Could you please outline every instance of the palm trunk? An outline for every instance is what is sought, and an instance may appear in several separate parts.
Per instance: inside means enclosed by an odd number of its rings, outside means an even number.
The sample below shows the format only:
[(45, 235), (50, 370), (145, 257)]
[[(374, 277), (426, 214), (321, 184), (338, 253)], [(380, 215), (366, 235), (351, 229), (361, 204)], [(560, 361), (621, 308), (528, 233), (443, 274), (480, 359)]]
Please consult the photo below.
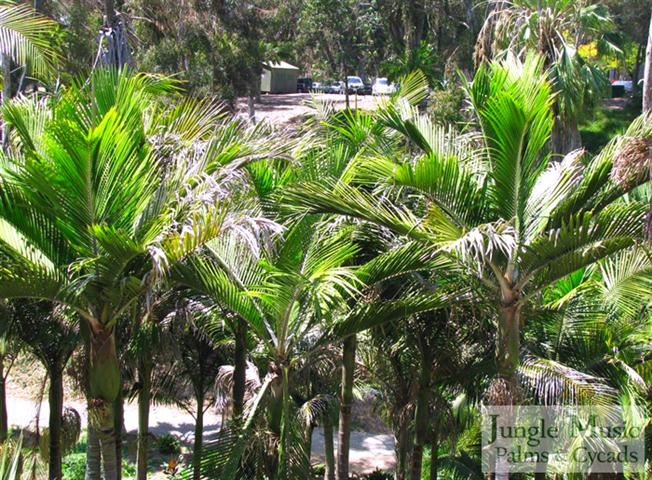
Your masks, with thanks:
[(124, 423), (124, 402), (122, 390), (121, 390), (114, 404), (114, 425), (115, 439), (116, 461), (116, 472), (117, 480), (122, 480), (122, 447), (123, 435), (122, 435)]
[(247, 337), (247, 325), (245, 321), (240, 318), (236, 327), (235, 338), (235, 351), (234, 360), (233, 383), (233, 416), (235, 420), (242, 416), (244, 409), (244, 401), (246, 385), (247, 351), (246, 341)]
[[(497, 366), (500, 379), (496, 379), (492, 393), (488, 399), (490, 405), (514, 405), (518, 400), (518, 390), (517, 371), (519, 363), (520, 339), (520, 307), (516, 304), (517, 296), (514, 292), (509, 291), (504, 293), (497, 337)], [(495, 480), (509, 479), (508, 466), (504, 457), (495, 460)]]
[[(8, 54), (1, 55), (3, 84), (2, 97), (2, 105), (6, 104), (11, 97), (12, 88), (11, 79), (11, 58)], [(3, 118), (2, 139), (3, 150), (6, 152), (9, 147), (9, 127), (7, 123), (5, 123)]]
[(343, 347), (342, 378), (340, 406), (338, 455), (337, 466), (337, 480), (348, 480), (349, 476), (349, 457), (351, 426), (351, 420), (353, 396), (353, 391), (355, 360), (357, 341), (356, 336), (352, 335), (344, 340)]
[(424, 445), (425, 445), (428, 433), (428, 417), (430, 394), (430, 364), (425, 362), (428, 360), (424, 358), (421, 367), (419, 382), (419, 388), (415, 412), (414, 443), (412, 455), (411, 476), (411, 480), (420, 480), (422, 467)]
[(650, 23), (647, 44), (645, 60), (643, 94), (643, 111), (648, 112), (652, 110), (652, 18), (651, 16)]
[(193, 480), (199, 480), (201, 475), (201, 462), (203, 446), (204, 413), (204, 395), (203, 390), (196, 395), (196, 406), (197, 410), (196, 417), (195, 428), (192, 463), (193, 467)]
[(397, 460), (396, 475), (395, 473), (396, 480), (405, 480), (407, 475), (409, 450), (409, 440), (408, 421), (401, 419), (398, 426), (398, 431), (396, 435), (396, 450)]
[(85, 480), (101, 480), (101, 452), (100, 443), (97, 430), (89, 424), (87, 432), (87, 448), (86, 463)]
[(520, 337), (520, 308), (512, 303), (503, 307), (501, 311), (501, 316), (499, 320), (499, 326), (497, 340), (497, 362), (498, 372), (501, 377), (508, 381), (511, 387), (516, 387), (516, 373), (519, 363)]
[(100, 445), (102, 457), (102, 467), (104, 474), (104, 480), (118, 480), (118, 464), (115, 433), (114, 429), (112, 428), (108, 431), (104, 431), (100, 432)]
[(90, 344), (89, 381), (89, 393), (91, 399), (89, 403), (89, 428), (95, 429), (100, 443), (104, 480), (117, 480), (118, 476), (117, 469), (117, 454), (115, 424), (114, 405), (120, 393), (120, 371), (115, 342), (115, 337), (113, 331), (105, 328), (97, 328), (91, 333)]
[(49, 480), (62, 480), (62, 455), (61, 444), (63, 405), (63, 385), (62, 370), (58, 365), (54, 365), (49, 372), (50, 381), (49, 400), (49, 407), (50, 411), (49, 416)]
[(148, 437), (149, 433), (148, 429), (150, 408), (151, 386), (151, 377), (152, 365), (149, 359), (141, 359), (138, 373), (141, 386), (138, 397), (138, 433), (137, 456), (137, 480), (146, 480), (147, 476), (148, 460)]
[(433, 425), (434, 430), (433, 432), (431, 444), (431, 450), (429, 480), (437, 480), (438, 474), (438, 460), (439, 438), (439, 422), (435, 421)]
[(288, 460), (289, 456), (288, 452), (289, 444), (289, 439), (291, 420), (290, 415), (289, 376), (288, 367), (284, 365), (281, 367), (282, 377), (282, 405), (281, 428), (279, 447), (279, 459), (276, 480), (285, 480), (288, 476)]
[(581, 147), (582, 143), (581, 137), (577, 123), (577, 119), (562, 119), (557, 117), (551, 133), (553, 153), (560, 155), (565, 155)]
[(335, 466), (334, 449), (333, 426), (330, 418), (326, 418), (323, 425), (324, 435), (324, 446), (326, 467), (325, 469), (324, 480), (335, 480)]
[(8, 421), (7, 408), (6, 391), (4, 367), (4, 356), (0, 355), (0, 443), (4, 442), (8, 436)]

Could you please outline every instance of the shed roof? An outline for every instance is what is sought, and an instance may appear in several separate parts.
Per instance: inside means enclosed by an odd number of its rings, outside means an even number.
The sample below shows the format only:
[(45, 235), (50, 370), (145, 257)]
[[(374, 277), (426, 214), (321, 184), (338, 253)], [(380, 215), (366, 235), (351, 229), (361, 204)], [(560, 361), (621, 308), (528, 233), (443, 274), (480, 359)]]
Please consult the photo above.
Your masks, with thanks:
[(299, 70), (299, 68), (288, 63), (284, 61), (279, 61), (281, 62), (264, 62), (263, 65), (270, 68), (275, 69), (295, 70)]

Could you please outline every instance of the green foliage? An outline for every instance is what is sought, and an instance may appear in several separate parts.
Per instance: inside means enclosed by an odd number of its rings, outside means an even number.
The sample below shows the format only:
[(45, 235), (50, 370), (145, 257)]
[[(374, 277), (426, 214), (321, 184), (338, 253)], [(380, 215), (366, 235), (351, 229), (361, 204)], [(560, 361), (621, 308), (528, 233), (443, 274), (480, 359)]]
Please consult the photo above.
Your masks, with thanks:
[(393, 473), (388, 471), (384, 471), (377, 468), (372, 472), (367, 474), (362, 477), (365, 480), (392, 480), (395, 478)]
[[(86, 467), (86, 453), (82, 452), (78, 452), (69, 454), (63, 457), (62, 463), (63, 480), (84, 480)], [(129, 462), (125, 459), (123, 459), (122, 468), (122, 476), (125, 480), (134, 479), (136, 472), (135, 464)]]
[(464, 89), (458, 84), (454, 82), (448, 82), (441, 88), (437, 88), (432, 91), (428, 98), (427, 107), (427, 112), (436, 123), (444, 126), (451, 125), (461, 126), (462, 123), (469, 121), (464, 111), (466, 99)]
[(579, 127), (583, 142), (589, 152), (595, 153), (605, 146), (615, 137), (624, 133), (635, 118), (640, 114), (640, 110), (630, 105), (628, 105), (623, 108), (615, 107), (617, 108), (604, 107), (593, 109), (589, 114), (584, 115)]
[(156, 440), (156, 447), (160, 454), (169, 455), (177, 454), (180, 452), (181, 446), (179, 439), (175, 436), (171, 434), (166, 434), (159, 436)]

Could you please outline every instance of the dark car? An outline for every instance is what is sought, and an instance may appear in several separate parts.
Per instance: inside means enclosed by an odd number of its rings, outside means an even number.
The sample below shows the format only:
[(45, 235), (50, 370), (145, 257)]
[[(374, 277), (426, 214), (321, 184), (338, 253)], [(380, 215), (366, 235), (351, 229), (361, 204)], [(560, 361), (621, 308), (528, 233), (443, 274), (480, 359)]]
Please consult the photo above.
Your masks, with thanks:
[(313, 82), (311, 78), (305, 77), (307, 78), (298, 78), (297, 81), (297, 92), (300, 93), (307, 93), (311, 91)]
[(371, 95), (372, 93), (372, 84), (367, 82), (365, 82), (364, 85), (363, 94), (366, 95)]

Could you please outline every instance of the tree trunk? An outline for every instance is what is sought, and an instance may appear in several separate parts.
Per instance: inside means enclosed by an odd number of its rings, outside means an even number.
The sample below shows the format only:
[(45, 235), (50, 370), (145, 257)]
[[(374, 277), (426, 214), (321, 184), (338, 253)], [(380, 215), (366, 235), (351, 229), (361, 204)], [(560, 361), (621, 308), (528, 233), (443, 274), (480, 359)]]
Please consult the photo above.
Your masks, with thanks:
[(233, 374), (233, 415), (234, 419), (238, 419), (242, 416), (244, 409), (244, 401), (246, 386), (247, 352), (246, 339), (247, 341), (247, 323), (240, 318), (236, 326), (235, 339), (234, 369)]
[(89, 421), (90, 427), (95, 429), (99, 439), (102, 457), (102, 467), (105, 475), (104, 480), (117, 480), (117, 467), (114, 404), (120, 393), (120, 370), (117, 355), (114, 334), (112, 330), (100, 327), (92, 330), (90, 338), (89, 379)]
[(196, 398), (196, 404), (197, 412), (195, 426), (195, 431), (192, 461), (193, 469), (193, 480), (199, 480), (201, 475), (201, 461), (203, 446), (204, 410), (204, 395), (202, 391)]
[(581, 137), (577, 123), (577, 119), (562, 119), (557, 116), (551, 133), (553, 153), (563, 156), (582, 147), (582, 143)]
[(335, 466), (334, 449), (333, 426), (330, 418), (326, 418), (323, 426), (324, 434), (325, 468), (324, 480), (335, 480)]
[(49, 371), (50, 382), (49, 399), (49, 473), (49, 480), (62, 480), (62, 453), (61, 446), (62, 426), (63, 404), (63, 383), (62, 370), (59, 365), (54, 365)]
[(115, 432), (112, 427), (109, 431), (100, 431), (100, 445), (102, 456), (102, 466), (104, 474), (104, 480), (118, 480), (118, 471), (117, 454)]
[(398, 431), (396, 434), (396, 454), (397, 458), (396, 475), (396, 480), (405, 480), (408, 468), (409, 440), (408, 422), (404, 419), (400, 419), (398, 427)]
[(498, 372), (501, 377), (505, 379), (514, 387), (516, 386), (516, 373), (519, 363), (520, 339), (520, 308), (512, 302), (502, 308), (499, 323), (497, 339), (497, 362)]
[(643, 97), (643, 111), (648, 112), (652, 110), (652, 15), (651, 17), (645, 59), (644, 76)]
[(150, 408), (152, 363), (149, 358), (143, 359), (139, 362), (138, 376), (140, 384), (140, 389), (138, 397), (138, 433), (137, 456), (137, 480), (146, 480), (147, 476), (148, 460), (148, 447), (149, 433), (148, 429)]
[(348, 480), (349, 476), (349, 457), (351, 426), (351, 422), (355, 361), (357, 341), (355, 334), (345, 339), (343, 345), (342, 379), (340, 405), (339, 428), (338, 458), (337, 463), (337, 480)]
[(439, 422), (435, 421), (433, 425), (433, 432), (431, 444), (431, 450), (429, 480), (437, 480), (438, 476), (438, 460), (439, 438)]
[(282, 380), (282, 406), (281, 429), (279, 445), (278, 466), (277, 474), (275, 478), (280, 480), (288, 478), (289, 451), (289, 438), (291, 425), (290, 410), (289, 381), (289, 368), (284, 364), (281, 368)]
[(87, 448), (86, 463), (85, 480), (101, 480), (101, 452), (100, 443), (97, 431), (94, 427), (91, 426), (89, 421), (89, 425), (87, 431)]
[(7, 408), (6, 391), (4, 367), (4, 356), (0, 354), (0, 443), (4, 442), (8, 436), (8, 421)]
[[(5, 105), (11, 97), (12, 88), (11, 79), (11, 57), (5, 54), (1, 56), (3, 85), (2, 96), (2, 104)], [(5, 152), (9, 149), (9, 126), (5, 123), (3, 118), (2, 139), (2, 145)]]
[[(419, 388), (415, 412), (414, 443), (412, 455), (411, 476), (411, 480), (420, 480), (421, 476), (423, 456), (423, 450), (427, 439), (430, 396), (430, 362), (426, 363), (429, 359), (425, 358), (421, 366), (421, 370), (419, 380)], [(428, 355), (423, 356), (428, 358)]]
[(119, 393), (118, 397), (114, 403), (114, 425), (115, 439), (116, 461), (116, 470), (117, 480), (122, 480), (122, 449), (124, 418), (124, 402), (122, 388)]

